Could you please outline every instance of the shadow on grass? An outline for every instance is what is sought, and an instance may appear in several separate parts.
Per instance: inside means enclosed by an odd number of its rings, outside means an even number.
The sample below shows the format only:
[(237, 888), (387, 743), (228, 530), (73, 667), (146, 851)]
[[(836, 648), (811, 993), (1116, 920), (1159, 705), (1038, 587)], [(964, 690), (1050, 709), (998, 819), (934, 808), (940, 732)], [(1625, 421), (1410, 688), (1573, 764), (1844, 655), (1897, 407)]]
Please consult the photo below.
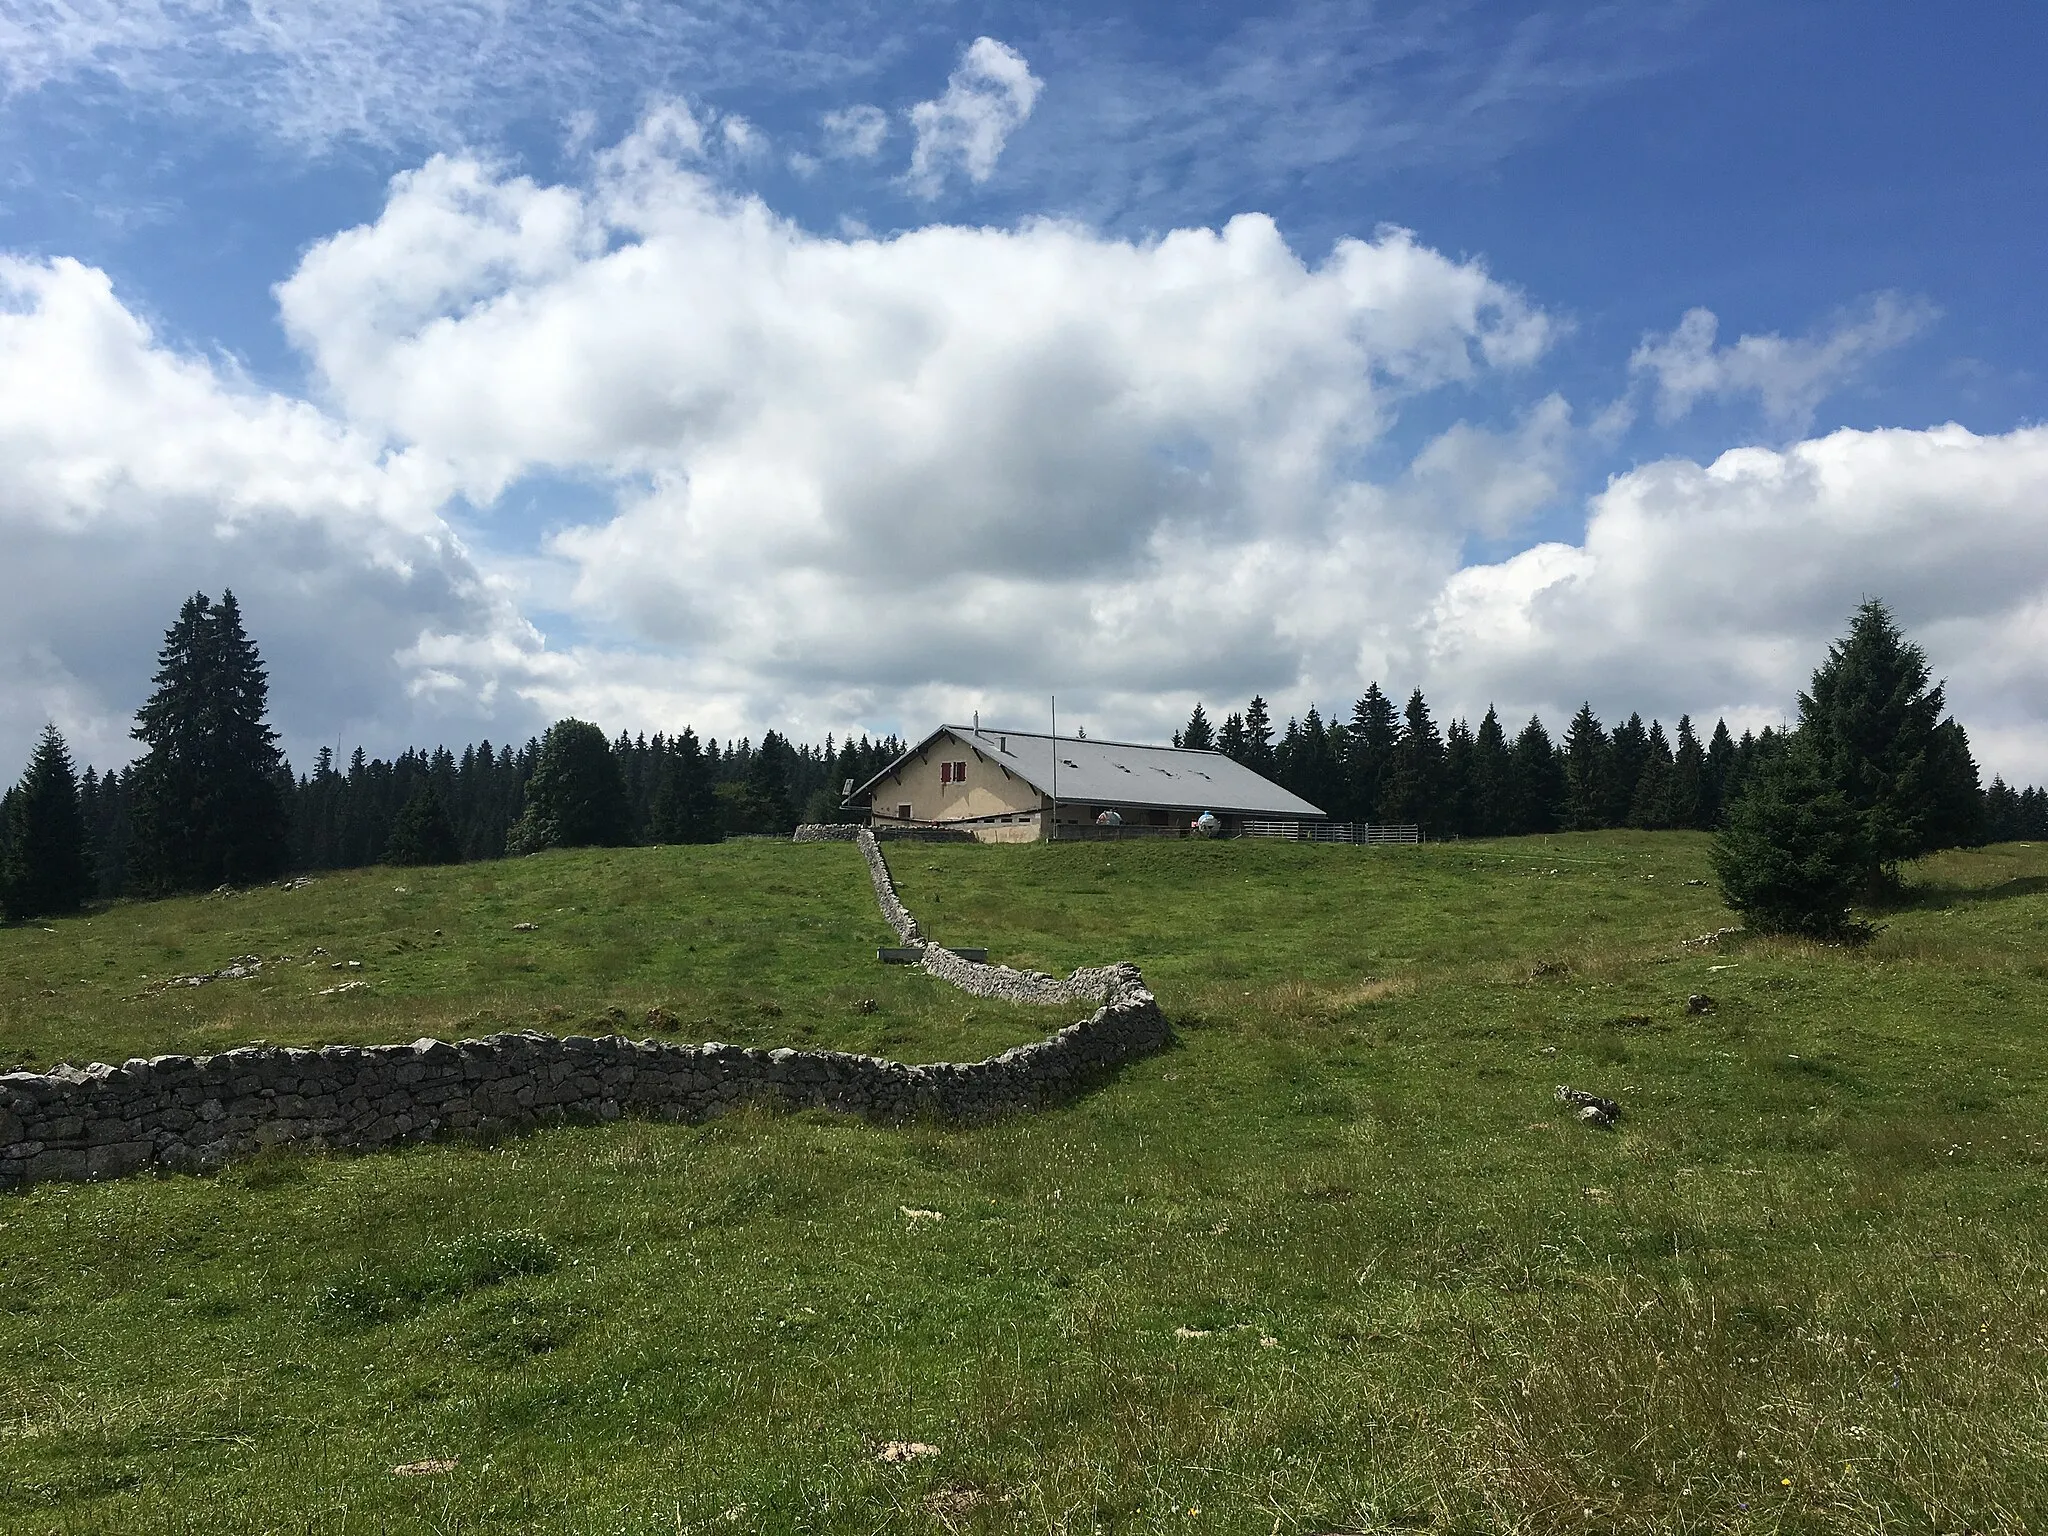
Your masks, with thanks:
[(1959, 905), (1977, 905), (2011, 900), (2048, 893), (2048, 875), (2016, 876), (1992, 886), (1968, 886), (1947, 882), (1915, 882), (1904, 887), (1878, 910), (1938, 909)]

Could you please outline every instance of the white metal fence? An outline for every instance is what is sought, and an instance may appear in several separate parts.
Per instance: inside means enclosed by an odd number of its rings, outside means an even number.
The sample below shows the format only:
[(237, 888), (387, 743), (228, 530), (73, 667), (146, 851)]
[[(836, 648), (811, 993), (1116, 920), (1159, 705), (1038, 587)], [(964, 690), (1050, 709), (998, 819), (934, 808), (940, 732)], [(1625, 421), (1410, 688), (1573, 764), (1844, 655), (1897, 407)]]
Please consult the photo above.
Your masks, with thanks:
[(1415, 844), (1421, 842), (1419, 826), (1412, 825), (1249, 820), (1243, 822), (1242, 835), (1249, 837), (1342, 844)]

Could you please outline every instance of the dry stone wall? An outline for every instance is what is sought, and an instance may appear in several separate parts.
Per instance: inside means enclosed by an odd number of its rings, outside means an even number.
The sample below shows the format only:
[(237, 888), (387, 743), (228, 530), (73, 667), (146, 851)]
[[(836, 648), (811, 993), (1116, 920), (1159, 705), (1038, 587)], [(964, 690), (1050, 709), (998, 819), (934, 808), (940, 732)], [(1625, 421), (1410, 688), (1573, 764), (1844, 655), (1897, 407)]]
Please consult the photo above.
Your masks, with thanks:
[(1094, 1012), (1045, 1039), (972, 1063), (907, 1064), (843, 1052), (751, 1049), (718, 1043), (690, 1046), (621, 1038), (502, 1034), (453, 1044), (426, 1038), (405, 1046), (237, 1049), (207, 1057), (169, 1056), (0, 1076), (0, 1190), (51, 1180), (101, 1180), (149, 1169), (197, 1171), (268, 1146), (293, 1145), (364, 1150), (456, 1133), (565, 1120), (607, 1121), (626, 1116), (695, 1121), (747, 1102), (782, 1108), (821, 1107), (888, 1121), (921, 1116), (968, 1121), (1059, 1102), (1124, 1062), (1166, 1045), (1170, 1029), (1136, 967), (1126, 963), (1076, 972), (1067, 980), (968, 962), (920, 939), (915, 919), (902, 907), (875, 839), (857, 828), (885, 914), (903, 937), (923, 949), (926, 970), (976, 995), (1047, 1004), (1087, 1000)]
[(865, 832), (884, 841), (911, 841), (923, 843), (971, 844), (980, 841), (966, 828), (938, 826), (885, 826), (869, 829), (852, 823), (838, 824), (803, 824), (795, 830), (792, 840), (796, 842), (855, 841)]
[(1131, 987), (1142, 989), (1142, 979), (1136, 966), (1125, 961), (1110, 966), (1079, 969), (1063, 980), (1051, 975), (970, 961), (923, 937), (917, 920), (900, 900), (877, 837), (868, 828), (857, 829), (856, 839), (867, 861), (877, 897), (884, 915), (907, 948), (919, 950), (922, 969), (973, 995), (1014, 1002), (1052, 1006), (1102, 1002)]

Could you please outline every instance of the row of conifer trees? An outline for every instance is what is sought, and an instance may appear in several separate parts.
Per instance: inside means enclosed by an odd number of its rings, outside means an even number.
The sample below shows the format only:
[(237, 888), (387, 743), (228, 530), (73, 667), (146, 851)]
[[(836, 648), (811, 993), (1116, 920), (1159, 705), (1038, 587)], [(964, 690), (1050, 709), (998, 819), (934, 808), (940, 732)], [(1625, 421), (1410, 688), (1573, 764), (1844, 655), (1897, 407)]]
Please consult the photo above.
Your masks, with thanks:
[[(1560, 741), (1533, 715), (1511, 738), (1491, 707), (1475, 730), (1459, 718), (1440, 730), (1419, 687), (1400, 712), (1375, 682), (1353, 706), (1349, 721), (1324, 718), (1314, 706), (1276, 735), (1263, 697), (1215, 726), (1199, 703), (1174, 745), (1217, 750), (1256, 770), (1344, 822), (1418, 825), (1431, 838), (1516, 835), (1611, 828), (1716, 830), (1755, 771), (1782, 743), (1774, 729), (1734, 737), (1721, 719), (1703, 743), (1689, 716), (1680, 716), (1674, 736), (1636, 714), (1609, 730), (1587, 703), (1573, 716)], [(1963, 727), (1942, 719), (1931, 726), (1927, 779), (1941, 833), (1950, 845), (2048, 835), (2048, 796), (2038, 787), (2016, 792), (1999, 779), (1981, 793)]]
[(310, 774), (294, 777), (267, 721), (267, 675), (231, 592), (216, 602), (195, 593), (167, 634), (151, 694), (133, 730), (144, 751), (126, 770), (77, 772), (60, 732), (46, 727), (23, 779), (0, 798), (0, 915), (20, 917), (73, 910), (84, 900), (254, 883), (294, 871), (491, 858), (551, 842), (544, 817), (534, 817), (533, 780), (548, 773), (548, 745), (589, 758), (594, 733), (602, 803), (577, 840), (612, 844), (717, 841), (731, 834), (788, 832), (800, 819), (835, 819), (846, 780), (863, 781), (903, 750), (896, 737), (800, 745), (771, 730), (759, 741), (700, 741), (694, 731), (607, 740), (582, 722), (566, 722), (517, 748), (484, 741), (463, 750), (408, 751), (387, 762), (356, 751), (342, 768), (323, 747)]
[[(460, 752), (409, 750), (388, 761), (355, 751), (345, 767), (336, 768), (331, 749), (322, 748), (309, 775), (277, 774), (274, 787), (285, 812), (284, 856), (273, 872), (306, 872), (389, 863), (436, 863), (501, 858), (520, 819), (542, 744), (536, 737), (516, 748), (483, 741)], [(816, 746), (791, 743), (771, 730), (757, 746), (745, 737), (725, 747), (686, 728), (674, 737), (620, 737), (607, 748), (618, 769), (620, 811), (605, 840), (625, 844), (715, 842), (729, 835), (785, 832), (802, 820), (837, 820), (843, 781), (862, 782), (902, 750), (895, 737)], [(75, 773), (62, 735), (49, 728), (24, 779), (0, 799), (0, 870), (14, 844), (65, 843), (74, 818), (59, 810), (51, 835), (10, 835), (32, 808), (47, 820), (50, 806), (74, 800), (82, 899), (203, 888), (214, 870), (193, 871), (185, 881), (162, 873), (170, 860), (137, 844), (135, 800), (146, 784), (141, 770)], [(24, 904), (46, 912), (76, 906), (53, 893), (75, 883), (66, 876), (48, 898), (23, 896)]]
[[(0, 800), (0, 909), (13, 918), (73, 909), (86, 899), (253, 883), (291, 871), (492, 858), (562, 844), (709, 842), (734, 834), (786, 832), (801, 820), (840, 820), (843, 786), (865, 781), (903, 750), (897, 738), (800, 745), (774, 732), (722, 746), (693, 732), (607, 740), (597, 727), (571, 719), (517, 748), (485, 741), (463, 750), (409, 751), (388, 762), (355, 752), (344, 770), (323, 747), (310, 774), (294, 778), (267, 723), (267, 676), (231, 592), (216, 603), (195, 593), (167, 634), (152, 692), (134, 727), (145, 752), (125, 771), (77, 775), (60, 733), (46, 728), (25, 777)], [(1615, 827), (1723, 829), (1751, 786), (1802, 743), (1832, 739), (1835, 760), (1890, 767), (1818, 770), (1801, 757), (1808, 780), (1835, 784), (1864, 821), (1874, 869), (1922, 850), (1994, 839), (2048, 838), (2048, 793), (1994, 783), (1981, 793), (1965, 733), (1880, 605), (1868, 604), (1801, 702), (1800, 730), (1733, 737), (1721, 721), (1704, 743), (1684, 716), (1673, 737), (1636, 715), (1609, 731), (1586, 705), (1557, 742), (1534, 716), (1511, 739), (1491, 708), (1475, 731), (1460, 719), (1439, 730), (1419, 688), (1400, 712), (1374, 683), (1342, 722), (1311, 709), (1276, 735), (1262, 697), (1214, 726), (1199, 703), (1175, 745), (1222, 750), (1343, 820), (1418, 824), (1431, 839)], [(1817, 698), (1867, 701), (1828, 707), (1833, 739), (1812, 723)]]

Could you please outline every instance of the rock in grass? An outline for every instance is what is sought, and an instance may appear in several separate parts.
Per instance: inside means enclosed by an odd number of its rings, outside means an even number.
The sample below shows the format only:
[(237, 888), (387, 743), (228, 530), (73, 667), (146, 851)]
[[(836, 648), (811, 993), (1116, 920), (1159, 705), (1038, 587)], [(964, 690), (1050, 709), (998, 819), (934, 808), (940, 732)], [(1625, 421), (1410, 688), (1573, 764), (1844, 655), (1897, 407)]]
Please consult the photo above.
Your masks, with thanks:
[(1613, 1101), (1589, 1092), (1560, 1084), (1555, 1091), (1557, 1101), (1573, 1110), (1575, 1118), (1584, 1123), (1602, 1129), (1611, 1129), (1619, 1118), (1620, 1106)]

